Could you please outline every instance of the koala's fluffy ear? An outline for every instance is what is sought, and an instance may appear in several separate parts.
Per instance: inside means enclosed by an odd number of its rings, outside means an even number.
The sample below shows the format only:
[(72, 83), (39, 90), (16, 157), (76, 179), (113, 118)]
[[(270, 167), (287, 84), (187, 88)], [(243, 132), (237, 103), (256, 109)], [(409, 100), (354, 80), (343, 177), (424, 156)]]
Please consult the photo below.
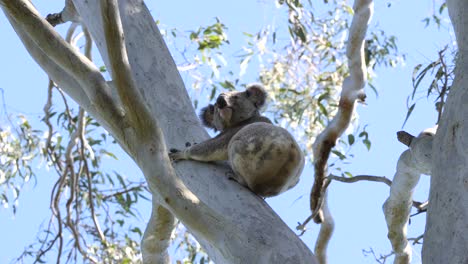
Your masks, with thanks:
[(247, 87), (246, 92), (248, 98), (253, 102), (256, 107), (257, 108), (261, 108), (265, 103), (267, 96), (267, 94), (265, 90), (261, 84), (252, 84)]
[(214, 105), (210, 104), (209, 105), (201, 109), (199, 116), (200, 119), (203, 125), (209, 128), (216, 130), (215, 126), (213, 125), (214, 111)]

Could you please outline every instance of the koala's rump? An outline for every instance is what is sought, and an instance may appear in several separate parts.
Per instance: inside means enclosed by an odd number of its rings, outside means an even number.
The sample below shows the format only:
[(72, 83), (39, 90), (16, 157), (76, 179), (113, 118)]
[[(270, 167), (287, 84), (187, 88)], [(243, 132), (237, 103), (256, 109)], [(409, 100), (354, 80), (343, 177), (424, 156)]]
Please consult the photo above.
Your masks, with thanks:
[(231, 166), (235, 173), (242, 178), (247, 186), (255, 193), (264, 197), (273, 196), (285, 191), (296, 185), (298, 181), (304, 165), (304, 158), (300, 149), (294, 139), (287, 130), (267, 123), (253, 123), (242, 128), (230, 141), (228, 147), (228, 155)]

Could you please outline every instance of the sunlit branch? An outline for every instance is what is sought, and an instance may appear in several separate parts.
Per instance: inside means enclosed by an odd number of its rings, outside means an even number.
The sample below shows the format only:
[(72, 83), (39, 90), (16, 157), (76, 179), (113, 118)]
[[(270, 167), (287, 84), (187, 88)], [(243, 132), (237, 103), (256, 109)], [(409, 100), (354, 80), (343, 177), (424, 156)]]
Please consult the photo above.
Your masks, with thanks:
[(110, 95), (110, 90), (105, 81), (98, 68), (90, 61), (79, 53), (59, 35), (49, 23), (41, 17), (30, 2), (25, 0), (18, 0), (14, 1), (2, 1), (2, 7), (13, 20), (12, 24), (16, 25), (15, 29), (24, 30), (28, 36), (47, 57), (63, 70), (79, 84), (75, 89), (83, 89), (88, 98), (88, 104), (96, 108), (100, 114), (106, 117), (113, 129), (116, 136), (121, 136), (122, 131), (126, 126), (124, 122), (122, 111), (118, 108)]
[(108, 54), (111, 66), (111, 72), (113, 81), (117, 89), (121, 101), (126, 113), (131, 121), (132, 126), (135, 132), (140, 134), (140, 136), (149, 138), (154, 132), (154, 119), (151, 114), (134, 82), (125, 46), (124, 37), (117, 0), (101, 0), (101, 12), (102, 16)]

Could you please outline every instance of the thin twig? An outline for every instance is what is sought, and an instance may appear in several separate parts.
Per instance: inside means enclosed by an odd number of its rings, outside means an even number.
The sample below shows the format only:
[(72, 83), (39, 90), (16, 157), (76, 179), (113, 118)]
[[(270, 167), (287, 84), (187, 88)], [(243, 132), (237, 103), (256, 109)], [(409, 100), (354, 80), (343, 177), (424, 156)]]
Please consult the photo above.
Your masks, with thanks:
[[(301, 234), (298, 235), (301, 236), (305, 233), (307, 229), (306, 226), (311, 220), (317, 218), (320, 212), (319, 210), (315, 210), (303, 223), (298, 223), (298, 225), (295, 229), (301, 231)], [(331, 182), (331, 180), (327, 179), (326, 178), (324, 182), (324, 186), (321, 190), (320, 196), (318, 200), (318, 203), (323, 204), (325, 197), (325, 192), (326, 192), (328, 187)]]
[(391, 180), (384, 176), (361, 175), (357, 175), (352, 177), (343, 177), (330, 174), (326, 177), (329, 178), (327, 179), (334, 180), (346, 183), (354, 183), (360, 181), (364, 181), (381, 182), (387, 185), (387, 186), (391, 186), (392, 182)]
[(385, 255), (380, 254), (379, 258), (371, 247), (369, 250), (365, 250), (363, 249), (362, 251), (366, 257), (367, 255), (368, 254), (372, 254), (374, 258), (377, 262), (381, 264), (385, 264), (388, 257), (389, 257), (395, 254), (394, 252), (389, 253)]
[[(353, 183), (361, 181), (363, 181), (380, 182), (385, 184), (390, 187), (392, 185), (392, 181), (386, 177), (384, 176), (361, 175), (356, 175), (352, 177), (346, 177), (338, 176), (330, 174), (326, 179), (333, 180), (345, 183)], [(418, 210), (418, 213), (425, 212), (427, 209), (428, 203), (427, 201), (423, 203), (417, 201), (413, 201), (412, 206)]]
[(408, 238), (408, 241), (413, 241), (412, 245), (413, 244), (414, 245), (418, 244), (422, 244), (423, 243), (419, 241), (422, 239), (423, 239), (424, 235), (425, 234), (422, 234), (417, 237), (415, 238)]
[(116, 192), (108, 195), (103, 196), (102, 199), (104, 201), (117, 196), (138, 190), (145, 187), (146, 185), (146, 183), (142, 183), (138, 185), (130, 188), (125, 189), (121, 191)]

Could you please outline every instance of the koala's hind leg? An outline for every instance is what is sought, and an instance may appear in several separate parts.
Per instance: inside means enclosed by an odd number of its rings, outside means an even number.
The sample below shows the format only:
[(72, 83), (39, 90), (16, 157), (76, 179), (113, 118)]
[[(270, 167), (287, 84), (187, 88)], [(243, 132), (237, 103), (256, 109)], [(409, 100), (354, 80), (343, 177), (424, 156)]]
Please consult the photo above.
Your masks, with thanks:
[(232, 170), (232, 174), (229, 178), (237, 182), (241, 185), (245, 187), (248, 187), (248, 185), (244, 178), (237, 172), (236, 172), (232, 166), (231, 165)]
[(303, 168), (303, 163), (304, 157), (299, 147), (292, 136), (285, 129), (266, 123), (254, 123), (245, 127), (236, 134), (232, 139), (229, 145), (228, 155), (233, 169), (238, 175), (242, 176), (250, 189), (257, 194), (266, 197), (274, 196), (291, 188), (296, 185)]

